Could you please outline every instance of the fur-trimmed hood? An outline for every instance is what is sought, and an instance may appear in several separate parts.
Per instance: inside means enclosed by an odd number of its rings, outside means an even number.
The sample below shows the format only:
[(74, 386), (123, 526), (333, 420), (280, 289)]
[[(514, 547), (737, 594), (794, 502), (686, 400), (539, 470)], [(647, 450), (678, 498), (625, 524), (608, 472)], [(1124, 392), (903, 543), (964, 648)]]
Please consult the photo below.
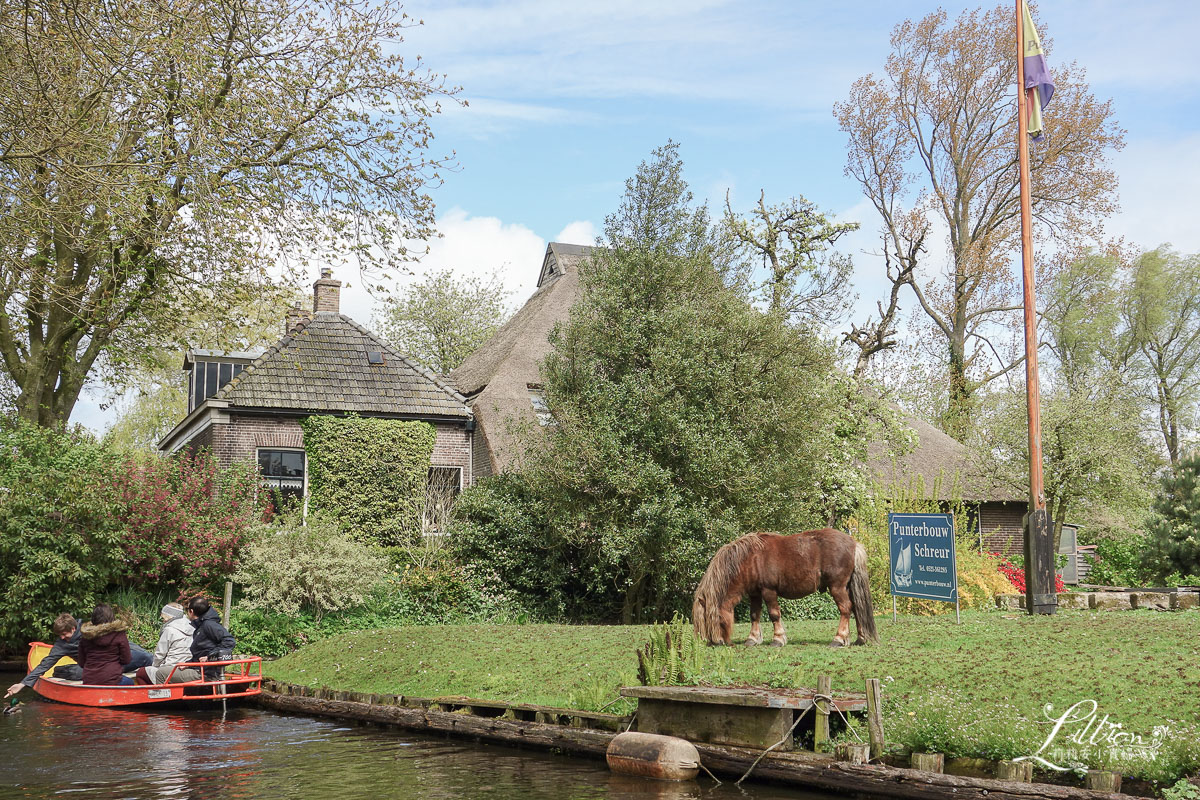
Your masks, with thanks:
[(81, 635), (85, 638), (92, 639), (96, 639), (107, 634), (127, 631), (129, 626), (126, 622), (120, 619), (114, 619), (113, 621), (99, 625), (94, 625), (89, 622), (84, 622), (81, 627)]

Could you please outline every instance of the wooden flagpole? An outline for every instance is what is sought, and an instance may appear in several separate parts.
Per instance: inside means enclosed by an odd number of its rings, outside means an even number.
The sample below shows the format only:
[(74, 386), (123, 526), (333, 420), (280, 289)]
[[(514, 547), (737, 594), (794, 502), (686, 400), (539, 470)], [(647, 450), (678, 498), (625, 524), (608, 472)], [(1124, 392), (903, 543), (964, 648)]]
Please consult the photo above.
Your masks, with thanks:
[(1018, 89), (1018, 155), (1019, 159), (1025, 348), (1026, 352), (1026, 381), (1029, 431), (1030, 505), (1024, 526), (1024, 544), (1026, 568), (1026, 607), (1029, 614), (1054, 614), (1057, 608), (1057, 597), (1054, 591), (1054, 560), (1053, 533), (1047, 511), (1044, 491), (1040, 417), (1040, 398), (1037, 361), (1038, 341), (1035, 309), (1036, 305), (1033, 264), (1031, 199), (1028, 124), (1029, 93), (1038, 89), (1025, 89), (1024, 48), (1024, 0), (1016, 0), (1017, 81)]

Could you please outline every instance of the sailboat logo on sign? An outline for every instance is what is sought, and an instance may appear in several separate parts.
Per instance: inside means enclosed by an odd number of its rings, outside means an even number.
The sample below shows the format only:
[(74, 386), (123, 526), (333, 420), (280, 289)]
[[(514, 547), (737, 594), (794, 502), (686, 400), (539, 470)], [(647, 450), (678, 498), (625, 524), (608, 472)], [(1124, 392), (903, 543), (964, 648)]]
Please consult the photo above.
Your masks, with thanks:
[(911, 544), (905, 544), (898, 552), (893, 570), (893, 579), (897, 587), (911, 587), (912, 581)]

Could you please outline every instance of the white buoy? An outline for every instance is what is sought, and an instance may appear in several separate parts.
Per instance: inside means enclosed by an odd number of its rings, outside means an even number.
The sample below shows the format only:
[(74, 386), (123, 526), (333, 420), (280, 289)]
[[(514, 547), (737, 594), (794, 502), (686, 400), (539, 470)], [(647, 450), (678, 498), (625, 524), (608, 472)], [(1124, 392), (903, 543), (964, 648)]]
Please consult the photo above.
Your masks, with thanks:
[(625, 732), (614, 737), (607, 748), (606, 759), (611, 770), (615, 773), (669, 780), (690, 780), (696, 777), (700, 766), (699, 754), (692, 743), (680, 738), (654, 734), (634, 732)]

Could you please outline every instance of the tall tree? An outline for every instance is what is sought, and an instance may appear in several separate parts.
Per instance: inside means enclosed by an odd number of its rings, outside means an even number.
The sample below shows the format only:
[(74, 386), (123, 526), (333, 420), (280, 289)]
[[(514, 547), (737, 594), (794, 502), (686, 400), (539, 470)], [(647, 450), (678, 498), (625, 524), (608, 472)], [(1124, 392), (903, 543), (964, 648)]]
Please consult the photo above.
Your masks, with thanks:
[[(890, 53), (883, 75), (867, 75), (854, 82), (848, 98), (833, 110), (849, 141), (846, 173), (858, 181), (879, 215), (892, 282), (908, 286), (943, 342), (950, 387), (944, 422), (948, 431), (962, 439), (968, 433), (973, 396), (978, 388), (1011, 370), (1019, 362), (991, 341), (996, 332), (1016, 322), (1020, 296), (1012, 260), (1019, 247), (1019, 195), (1016, 147), (1015, 57), (1011, 6), (965, 12), (952, 23), (941, 9), (916, 22), (904, 21), (893, 30)], [(1073, 64), (1056, 64), (1054, 104), (1046, 116), (1045, 141), (1031, 151), (1033, 210), (1039, 233), (1068, 237), (1089, 230), (1115, 207), (1116, 176), (1108, 165), (1108, 153), (1123, 146), (1123, 133), (1114, 122), (1109, 102), (1100, 102), (1090, 93), (1082, 70)], [(919, 263), (922, 240), (928, 253), (937, 253), (928, 237), (944, 229), (948, 237), (947, 262)]]
[[(1091, 251), (1064, 257), (1042, 285), (1039, 333), (1043, 353), (1042, 436), (1045, 489), (1057, 547), (1063, 523), (1085, 508), (1123, 511), (1148, 507), (1153, 473), (1162, 463), (1145, 437), (1141, 402), (1114, 357), (1124, 336), (1120, 317), (1122, 267), (1119, 253)], [(1024, 384), (989, 396), (980, 415), (979, 435), (985, 460), (995, 475), (1018, 495), (1028, 490), (1028, 422)]]
[(435, 218), (426, 185), (437, 180), (442, 161), (427, 154), (439, 98), (454, 96), (441, 78), (395, 53), (410, 22), (393, 0), (224, 0), (113, 2), (102, 0), (31, 0), (0, 6), (0, 360), (15, 385), (19, 416), (46, 426), (66, 422), (85, 382), (102, 363), (128, 361), (150, 342), (175, 332), (174, 321), (200, 305), (220, 311), (248, 285), (256, 285), (283, 253), (306, 259), (320, 254), (357, 255), (368, 279), (406, 259), (405, 242), (427, 238)]
[[(155, 451), (158, 443), (187, 414), (187, 374), (182, 370), (181, 353), (176, 347), (156, 347), (145, 349), (124, 380), (117, 383), (120, 395), (114, 399), (120, 414), (104, 436), (105, 443), (123, 450)], [(188, 344), (188, 349), (203, 349), (230, 352), (252, 351), (272, 345), (283, 336), (286, 312), (304, 294), (291, 288), (266, 286), (260, 293), (217, 314), (211, 309), (194, 311), (188, 318), (179, 320), (180, 335)]]
[(376, 322), (380, 332), (403, 352), (440, 374), (447, 374), (458, 366), (481, 345), (493, 336), (507, 318), (505, 302), (509, 294), (495, 273), (485, 279), (478, 276), (456, 277), (452, 270), (440, 270), (429, 274), (400, 297), (389, 299)]
[(1132, 368), (1144, 397), (1150, 404), (1171, 463), (1179, 465), (1186, 430), (1193, 425), (1200, 396), (1200, 255), (1187, 256), (1177, 253), (1167, 245), (1144, 254), (1134, 262), (1123, 309), (1127, 336), (1122, 357)]
[(845, 234), (858, 229), (858, 223), (833, 223), (812, 203), (803, 197), (791, 198), (784, 204), (767, 206), (764, 192), (760, 192), (759, 202), (744, 218), (734, 212), (727, 192), (722, 231), (732, 246), (734, 259), (743, 261), (749, 270), (764, 269), (766, 277), (751, 284), (770, 312), (803, 324), (833, 325), (845, 315), (850, 297), (849, 281), (852, 271), (851, 258), (833, 250), (835, 243)]
[(834, 366), (832, 349), (811, 333), (755, 308), (746, 293), (726, 285), (717, 259), (723, 248), (704, 207), (693, 205), (674, 143), (656, 150), (628, 182), (620, 208), (605, 221), (605, 242), (580, 269), (581, 295), (567, 322), (552, 333), (553, 350), (541, 368), (545, 399), (556, 421), (530, 460), (528, 473), (552, 510), (548, 516), (558, 536), (586, 555), (590, 591), (624, 620), (655, 619), (686, 606), (691, 589), (715, 548), (747, 530), (810, 527), (845, 505), (863, 453), (865, 413)]

